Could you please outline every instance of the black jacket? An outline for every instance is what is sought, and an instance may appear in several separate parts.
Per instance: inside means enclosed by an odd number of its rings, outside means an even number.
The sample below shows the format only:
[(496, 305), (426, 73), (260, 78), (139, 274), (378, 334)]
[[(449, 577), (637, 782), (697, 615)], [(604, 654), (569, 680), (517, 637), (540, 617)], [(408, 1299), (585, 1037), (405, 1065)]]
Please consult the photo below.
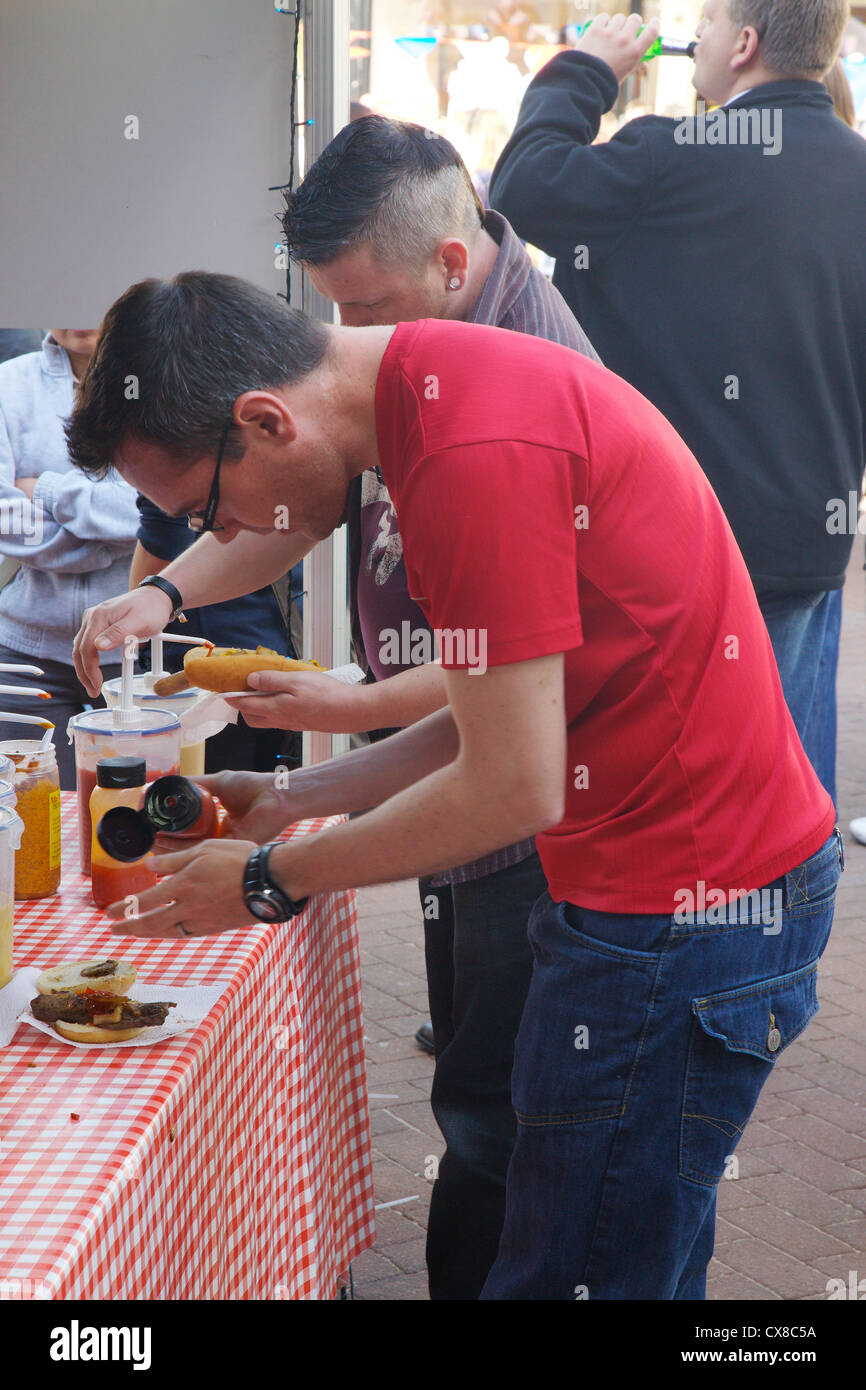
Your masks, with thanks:
[[(559, 54), (542, 69), (526, 91), (517, 124), (492, 174), (490, 199), (522, 236), (557, 259), (554, 281), (608, 366), (633, 384), (665, 414), (696, 454), (725, 508), (757, 589), (792, 593), (841, 587), (854, 535), (838, 533), (838, 505), (859, 491), (863, 474), (866, 403), (866, 142), (838, 119), (822, 83), (787, 79), (755, 87), (722, 110), (680, 120), (653, 116), (632, 120), (607, 143), (591, 147), (602, 115), (617, 98), (617, 80), (606, 63), (575, 51)], [(699, 143), (722, 134), (728, 143)], [(756, 143), (743, 143), (747, 124)]]

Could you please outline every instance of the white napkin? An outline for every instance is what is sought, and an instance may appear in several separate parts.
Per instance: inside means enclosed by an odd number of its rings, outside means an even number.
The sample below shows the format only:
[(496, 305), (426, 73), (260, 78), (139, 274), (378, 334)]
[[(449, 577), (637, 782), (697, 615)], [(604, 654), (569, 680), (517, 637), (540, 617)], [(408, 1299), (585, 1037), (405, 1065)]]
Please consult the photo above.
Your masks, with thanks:
[(196, 743), (219, 732), (228, 724), (237, 724), (239, 711), (229, 706), (221, 695), (210, 693), (205, 693), (195, 700), (180, 716), (183, 744)]
[[(29, 1002), (36, 995), (35, 980), (41, 972), (36, 966), (19, 969), (8, 986), (0, 992), (0, 1047), (9, 1044), (18, 1022), (23, 1022), (45, 1034), (61, 1045), (89, 1049), (96, 1047), (127, 1047), (146, 1046), (177, 1036), (198, 1026), (226, 989), (225, 985), (202, 985), (187, 987), (136, 982), (129, 991), (129, 998), (144, 1002), (174, 1002), (177, 1006), (170, 1010), (163, 1025), (147, 1028), (136, 1038), (118, 1042), (95, 1044), (72, 1042), (61, 1037), (51, 1025), (36, 1020), (29, 1011)], [(13, 1017), (4, 998), (7, 994), (16, 1001), (16, 1011)], [(7, 1034), (7, 1012), (11, 1029)]]
[(0, 992), (0, 1047), (5, 1047), (10, 1043), (18, 1025), (18, 1016), (37, 992), (34, 987), (36, 978), (43, 972), (37, 967), (23, 967), (14, 971), (12, 979)]
[(365, 680), (365, 673), (356, 663), (351, 663), (330, 670), (325, 673), (344, 684), (352, 684), (359, 683)]

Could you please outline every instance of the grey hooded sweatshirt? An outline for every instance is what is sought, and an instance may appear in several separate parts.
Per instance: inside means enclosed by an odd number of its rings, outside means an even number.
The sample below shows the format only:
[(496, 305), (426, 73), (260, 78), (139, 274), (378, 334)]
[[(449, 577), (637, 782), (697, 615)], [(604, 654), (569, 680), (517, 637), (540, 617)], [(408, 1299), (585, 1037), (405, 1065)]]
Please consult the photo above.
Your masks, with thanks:
[[(29, 657), (72, 663), (72, 646), (84, 609), (127, 590), (129, 567), (139, 523), (135, 490), (112, 471), (103, 481), (94, 481), (70, 464), (62, 426), (73, 408), (74, 378), (68, 353), (47, 333), (41, 350), (0, 363), (0, 554), (21, 566), (0, 593), (0, 642)], [(17, 477), (38, 477), (32, 504), (13, 484)], [(116, 662), (117, 652), (109, 652), (101, 660)]]

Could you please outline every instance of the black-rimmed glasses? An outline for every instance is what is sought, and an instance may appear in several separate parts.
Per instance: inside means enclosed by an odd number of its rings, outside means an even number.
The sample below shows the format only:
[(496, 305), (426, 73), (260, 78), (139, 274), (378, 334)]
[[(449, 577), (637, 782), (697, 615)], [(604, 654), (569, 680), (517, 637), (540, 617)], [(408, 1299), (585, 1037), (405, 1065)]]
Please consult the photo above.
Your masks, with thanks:
[(200, 534), (208, 532), (220, 531), (224, 529), (221, 525), (215, 523), (215, 518), (219, 503), (219, 480), (220, 468), (227, 440), (230, 427), (228, 423), (224, 428), (221, 436), (213, 478), (205, 508), (203, 513), (190, 513), (187, 518), (188, 527), (195, 532)]

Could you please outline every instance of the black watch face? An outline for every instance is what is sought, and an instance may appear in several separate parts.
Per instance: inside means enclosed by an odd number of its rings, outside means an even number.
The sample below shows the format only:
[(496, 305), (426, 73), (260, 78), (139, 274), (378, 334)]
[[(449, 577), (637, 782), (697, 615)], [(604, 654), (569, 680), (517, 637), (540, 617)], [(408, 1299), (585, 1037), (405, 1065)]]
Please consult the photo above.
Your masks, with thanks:
[(258, 920), (269, 923), (283, 920), (283, 909), (265, 892), (250, 894), (246, 901), (247, 908)]

